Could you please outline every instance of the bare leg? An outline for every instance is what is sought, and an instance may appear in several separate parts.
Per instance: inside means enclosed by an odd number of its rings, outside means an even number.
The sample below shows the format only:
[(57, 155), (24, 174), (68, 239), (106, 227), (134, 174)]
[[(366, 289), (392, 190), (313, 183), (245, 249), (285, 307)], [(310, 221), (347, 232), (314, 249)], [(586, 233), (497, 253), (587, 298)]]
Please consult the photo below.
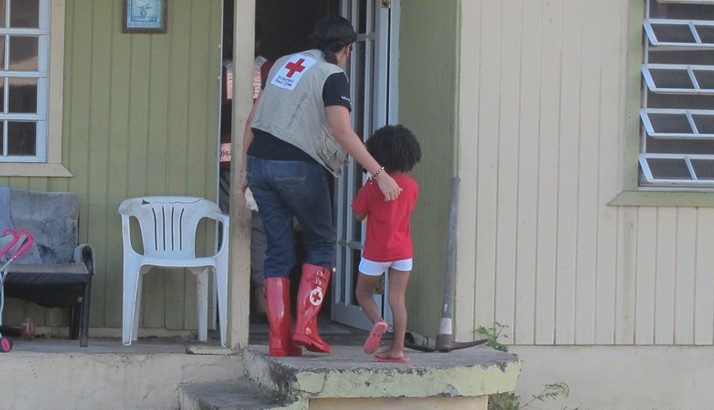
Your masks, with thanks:
[(393, 323), (394, 337), (392, 347), (381, 353), (381, 356), (396, 358), (403, 357), (404, 347), (404, 340), (407, 322), (407, 313), (405, 303), (405, 299), (406, 289), (410, 273), (410, 271), (401, 271), (389, 268), (389, 302), (393, 316)]
[(381, 279), (381, 276), (373, 276), (359, 273), (356, 288), (356, 297), (361, 308), (372, 322), (375, 323), (383, 320), (379, 308), (374, 301), (373, 297), (376, 286)]

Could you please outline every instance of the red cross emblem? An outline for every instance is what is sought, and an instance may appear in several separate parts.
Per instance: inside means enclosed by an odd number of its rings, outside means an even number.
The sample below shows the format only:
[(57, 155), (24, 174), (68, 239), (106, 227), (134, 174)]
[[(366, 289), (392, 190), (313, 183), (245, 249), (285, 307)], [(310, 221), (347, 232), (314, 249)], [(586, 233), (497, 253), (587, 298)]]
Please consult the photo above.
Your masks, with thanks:
[(305, 61), (302, 57), (295, 62), (288, 62), (285, 67), (288, 70), (287, 77), (290, 78), (297, 72), (297, 73), (301, 73), (306, 67), (301, 64)]
[(317, 288), (317, 289), (312, 290), (309, 297), (310, 303), (314, 306), (320, 306), (322, 302), (323, 298), (323, 294), (321, 290), (322, 289)]

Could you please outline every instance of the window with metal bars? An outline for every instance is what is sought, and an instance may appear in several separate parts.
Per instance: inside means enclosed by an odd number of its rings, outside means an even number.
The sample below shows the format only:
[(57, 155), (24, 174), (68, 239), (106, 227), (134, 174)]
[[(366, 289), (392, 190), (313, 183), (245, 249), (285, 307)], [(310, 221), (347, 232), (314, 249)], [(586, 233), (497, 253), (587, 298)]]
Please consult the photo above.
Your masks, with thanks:
[(643, 81), (642, 107), (640, 113), (642, 138), (639, 158), (641, 186), (658, 187), (684, 187), (709, 189), (714, 188), (714, 2), (676, 0), (645, 0), (643, 65), (641, 70)]
[(50, 0), (0, 0), (0, 140), (2, 144), (0, 152), (0, 162), (44, 162), (46, 158), (48, 80)]

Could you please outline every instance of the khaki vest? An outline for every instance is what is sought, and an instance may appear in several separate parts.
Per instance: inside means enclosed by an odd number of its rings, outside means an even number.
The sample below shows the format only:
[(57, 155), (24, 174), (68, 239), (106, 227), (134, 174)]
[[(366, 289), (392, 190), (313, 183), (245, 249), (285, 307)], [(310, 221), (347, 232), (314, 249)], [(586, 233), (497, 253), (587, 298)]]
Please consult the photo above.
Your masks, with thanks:
[(335, 140), (332, 129), (328, 126), (322, 94), (324, 83), (331, 74), (344, 72), (339, 66), (326, 62), (319, 50), (308, 50), (280, 58), (271, 68), (261, 100), (254, 115), (252, 127), (266, 132), (301, 149), (330, 171), (336, 176), (340, 175), (347, 156)]

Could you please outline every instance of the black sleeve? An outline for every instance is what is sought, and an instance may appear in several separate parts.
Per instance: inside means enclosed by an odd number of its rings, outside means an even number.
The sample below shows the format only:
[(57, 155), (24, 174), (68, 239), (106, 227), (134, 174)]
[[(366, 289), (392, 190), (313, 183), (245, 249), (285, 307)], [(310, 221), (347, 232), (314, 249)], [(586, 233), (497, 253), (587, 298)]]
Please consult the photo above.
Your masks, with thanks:
[(325, 82), (323, 88), (322, 96), (325, 107), (330, 106), (340, 105), (345, 107), (351, 111), (350, 87), (345, 74), (343, 73), (336, 73), (329, 76)]

